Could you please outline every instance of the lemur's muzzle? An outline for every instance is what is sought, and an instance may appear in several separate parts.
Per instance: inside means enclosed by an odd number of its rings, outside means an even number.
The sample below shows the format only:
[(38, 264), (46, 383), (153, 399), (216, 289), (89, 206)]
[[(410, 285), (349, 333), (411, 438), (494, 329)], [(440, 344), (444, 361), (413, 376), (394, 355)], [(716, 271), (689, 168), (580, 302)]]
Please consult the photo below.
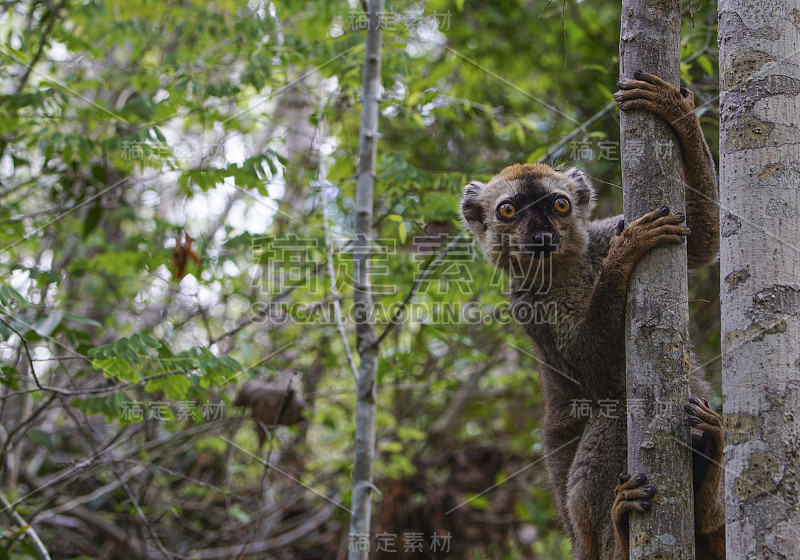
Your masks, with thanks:
[(560, 246), (560, 240), (558, 234), (553, 232), (537, 232), (531, 236), (530, 244), (525, 247), (533, 253), (534, 258), (548, 258), (558, 251)]

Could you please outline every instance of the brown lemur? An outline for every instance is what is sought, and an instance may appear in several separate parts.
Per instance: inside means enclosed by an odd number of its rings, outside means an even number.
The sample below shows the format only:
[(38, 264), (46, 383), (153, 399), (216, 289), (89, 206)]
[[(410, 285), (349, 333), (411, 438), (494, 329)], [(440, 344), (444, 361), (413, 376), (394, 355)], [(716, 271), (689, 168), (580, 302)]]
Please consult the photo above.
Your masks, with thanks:
[[(623, 560), (628, 558), (628, 511), (649, 511), (656, 491), (643, 472), (634, 476), (625, 474), (627, 459), (627, 426), (624, 408), (615, 414), (598, 414), (598, 401), (625, 402), (625, 314), (628, 279), (638, 260), (655, 246), (687, 242), (689, 267), (698, 268), (715, 260), (719, 246), (718, 198), (714, 162), (694, 110), (693, 95), (645, 72), (636, 72), (633, 79), (622, 79), (615, 97), (622, 110), (648, 110), (669, 122), (681, 145), (686, 191), (686, 216), (662, 206), (625, 226), (622, 216), (590, 221), (595, 195), (585, 175), (575, 167), (562, 172), (541, 164), (517, 164), (506, 168), (486, 184), (475, 182), (466, 185), (460, 207), (463, 219), (488, 260), (507, 274), (512, 314), (530, 337), (538, 354), (545, 411), (542, 427), (546, 469), (560, 517), (572, 541), (575, 560)], [(723, 430), (720, 416), (707, 404), (708, 389), (701, 368), (692, 367), (691, 397), (685, 408), (693, 434), (693, 483), (695, 494), (696, 559), (725, 559), (722, 475)], [(575, 414), (575, 403), (588, 400), (595, 406), (594, 414)]]

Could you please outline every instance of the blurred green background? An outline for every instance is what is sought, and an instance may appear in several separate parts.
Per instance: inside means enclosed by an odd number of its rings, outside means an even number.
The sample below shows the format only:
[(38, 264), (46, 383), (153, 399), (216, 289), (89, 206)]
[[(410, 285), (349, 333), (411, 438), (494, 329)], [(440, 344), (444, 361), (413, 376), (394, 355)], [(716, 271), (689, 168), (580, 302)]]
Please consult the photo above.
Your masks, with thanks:
[[(363, 7), (358, 1), (46, 1), (6, 2), (0, 9), (0, 268), (3, 278), (0, 290), (0, 443), (0, 489), (6, 502), (0, 520), (0, 558), (37, 558), (9, 505), (34, 528), (54, 558), (228, 558), (237, 545), (249, 544), (259, 558), (330, 559), (346, 555), (354, 428), (355, 387), (333, 316), (322, 209), (325, 188), (337, 282), (351, 347), (354, 343), (348, 238), (352, 235), (365, 32)], [(386, 3), (373, 267), (379, 334), (425, 270), (433, 270), (412, 297), (402, 321), (384, 337), (380, 347), (376, 479), (372, 549), (376, 558), (571, 558), (545, 484), (540, 437), (541, 398), (531, 345), (504, 312), (503, 280), (480, 258), (467, 235), (432, 269), (433, 260), (461, 229), (457, 213), (461, 187), (471, 179), (485, 180), (510, 163), (539, 161), (578, 166), (595, 179), (600, 217), (621, 212), (618, 109), (610, 102), (618, 77), (619, 5), (595, 0), (473, 2), (436, 0)], [(717, 152), (716, 5), (689, 1), (684, 7), (682, 82), (692, 89), (712, 151)], [(302, 422), (269, 429), (262, 447), (246, 408), (233, 406), (239, 389), (249, 378), (294, 386), (306, 404)], [(718, 267), (690, 273), (692, 336), (714, 386), (719, 387)], [(450, 533), (449, 552), (433, 549), (431, 537)], [(423, 535), (421, 551), (408, 538)]]

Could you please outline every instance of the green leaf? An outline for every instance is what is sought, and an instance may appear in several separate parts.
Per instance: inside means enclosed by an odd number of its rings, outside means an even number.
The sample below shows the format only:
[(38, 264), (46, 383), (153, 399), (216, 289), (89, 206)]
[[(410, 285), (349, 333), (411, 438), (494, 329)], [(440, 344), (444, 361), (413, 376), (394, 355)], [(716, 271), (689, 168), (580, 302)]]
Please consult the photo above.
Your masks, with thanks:
[(119, 339), (114, 343), (112, 347), (116, 357), (120, 357), (125, 354), (129, 347), (129, 342), (127, 338), (123, 337), (124, 338)]
[(10, 307), (15, 300), (24, 306), (30, 305), (30, 303), (18, 292), (10, 286), (2, 285), (0, 288), (0, 303), (6, 307)]
[(604, 66), (600, 64), (583, 64), (585, 65), (581, 65), (581, 69), (584, 70), (595, 70), (603, 73), (608, 72), (608, 67)]
[(416, 428), (409, 426), (400, 426), (397, 430), (397, 437), (402, 440), (407, 441), (424, 441), (427, 437), (425, 432)]
[(141, 333), (141, 339), (149, 348), (158, 349), (162, 347), (161, 343), (151, 336), (147, 334)]
[(103, 207), (99, 202), (91, 207), (83, 224), (83, 230), (82, 234), (85, 239), (95, 228), (98, 224), (103, 213)]
[(230, 509), (231, 515), (233, 517), (242, 524), (245, 525), (251, 524), (252, 520), (250, 516), (244, 508), (239, 504), (233, 504)]
[(714, 75), (714, 70), (713, 65), (709, 59), (704, 55), (700, 55), (696, 60), (696, 61), (706, 74), (710, 75)]
[(106, 377), (110, 377), (125, 381), (136, 382), (140, 381), (140, 375), (131, 365), (128, 361), (118, 357), (110, 357), (108, 358), (98, 358), (93, 360), (92, 365), (95, 368), (103, 372)]
[(52, 452), (54, 448), (52, 435), (48, 432), (42, 430), (34, 429), (28, 432), (28, 436), (30, 440), (37, 444), (45, 447), (48, 451)]
[(104, 326), (97, 321), (88, 317), (83, 316), (71, 313), (64, 313), (64, 319), (74, 322), (87, 325), (98, 328), (102, 328)]
[(41, 556), (38, 553), (37, 549), (27, 540), (19, 541), (19, 546), (22, 551), (27, 554), (32, 558), (38, 558), (41, 560)]
[(542, 157), (546, 154), (548, 150), (548, 146), (541, 146), (536, 150), (529, 155), (526, 161), (528, 163), (536, 163), (540, 161)]
[(129, 341), (129, 345), (131, 349), (135, 352), (139, 354), (147, 354), (147, 347), (144, 342), (142, 338), (141, 334), (137, 333), (130, 337)]
[(37, 323), (34, 329), (37, 335), (43, 338), (49, 337), (61, 322), (65, 314), (63, 311), (57, 310), (50, 315)]
[(483, 495), (478, 495), (475, 494), (467, 496), (467, 503), (471, 508), (483, 511), (489, 510), (491, 508), (491, 504), (487, 497)]
[(398, 453), (402, 451), (403, 447), (401, 443), (396, 441), (390, 441), (385, 443), (381, 446), (381, 450), (388, 453)]
[(2, 374), (0, 377), (0, 383), (7, 386), (12, 390), (18, 390), (19, 384), (19, 373), (14, 367), (10, 366), (3, 366), (0, 370)]
[(75, 407), (80, 411), (88, 415), (102, 414), (109, 421), (116, 419), (122, 418), (128, 404), (131, 402), (121, 390), (107, 395), (96, 397), (91, 397), (84, 399), (79, 399), (72, 401)]
[(355, 169), (352, 161), (349, 160), (352, 158), (346, 158), (342, 157), (335, 162), (328, 172), (327, 177), (328, 181), (336, 183), (346, 178), (352, 177), (355, 173)]
[(152, 127), (150, 130), (151, 136), (159, 143), (163, 145), (167, 145), (167, 139), (158, 127)]
[(145, 390), (149, 392), (154, 392), (163, 391), (165, 398), (172, 401), (176, 401), (185, 400), (191, 384), (189, 380), (184, 375), (177, 374), (148, 380), (145, 386)]
[(514, 134), (517, 141), (520, 145), (525, 145), (525, 134), (523, 128), (520, 126), (514, 126), (513, 129)]

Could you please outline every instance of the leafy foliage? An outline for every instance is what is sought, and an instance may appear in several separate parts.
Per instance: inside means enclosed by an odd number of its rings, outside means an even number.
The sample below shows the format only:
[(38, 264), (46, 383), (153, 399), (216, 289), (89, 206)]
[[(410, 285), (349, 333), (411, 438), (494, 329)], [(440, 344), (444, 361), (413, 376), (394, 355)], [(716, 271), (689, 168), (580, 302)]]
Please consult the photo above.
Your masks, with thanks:
[[(0, 440), (9, 459), (0, 466), (0, 489), (57, 558), (145, 558), (203, 553), (205, 558), (231, 556), (231, 546), (243, 543), (286, 557), (331, 558), (345, 541), (351, 477), (355, 387), (336, 322), (322, 219), (322, 188), (326, 189), (333, 242), (331, 252), (349, 345), (355, 340), (350, 235), (353, 229), (363, 41), (361, 4), (321, 2), (172, 2), (91, 0), (84, 2), (11, 2), (0, 15), (2, 82), (0, 93), (0, 349)], [(537, 363), (504, 307), (503, 282), (464, 238), (436, 261), (460, 229), (457, 212), (462, 186), (471, 179), (486, 179), (511, 162), (548, 159), (555, 164), (576, 163), (597, 179), (600, 215), (620, 211), (616, 108), (608, 107), (617, 79), (618, 6), (610, 2), (391, 2), (384, 43), (373, 276), (380, 348), (376, 524), (388, 532), (451, 532), (453, 554), (466, 558), (567, 558), (570, 552), (556, 521), (540, 462), (485, 496), (482, 491), (542, 457)], [(249, 378), (267, 379), (295, 370), (311, 411), (303, 425), (271, 428), (263, 450), (243, 411), (232, 406), (236, 387)], [(715, 6), (693, 3), (686, 12), (682, 76), (698, 94), (701, 118), (711, 140), (715, 138)], [(710, 360), (717, 354), (716, 304), (692, 303), (700, 351)], [(38, 558), (24, 529), (2, 522), (0, 558)], [(695, 277), (693, 300), (716, 301), (713, 269)], [(436, 497), (468, 504), (446, 517), (428, 501)], [(425, 525), (416, 528), (401, 513), (416, 506)], [(181, 256), (188, 234), (199, 263)], [(275, 540), (302, 525), (302, 537)], [(175, 273), (183, 257), (186, 275)]]

